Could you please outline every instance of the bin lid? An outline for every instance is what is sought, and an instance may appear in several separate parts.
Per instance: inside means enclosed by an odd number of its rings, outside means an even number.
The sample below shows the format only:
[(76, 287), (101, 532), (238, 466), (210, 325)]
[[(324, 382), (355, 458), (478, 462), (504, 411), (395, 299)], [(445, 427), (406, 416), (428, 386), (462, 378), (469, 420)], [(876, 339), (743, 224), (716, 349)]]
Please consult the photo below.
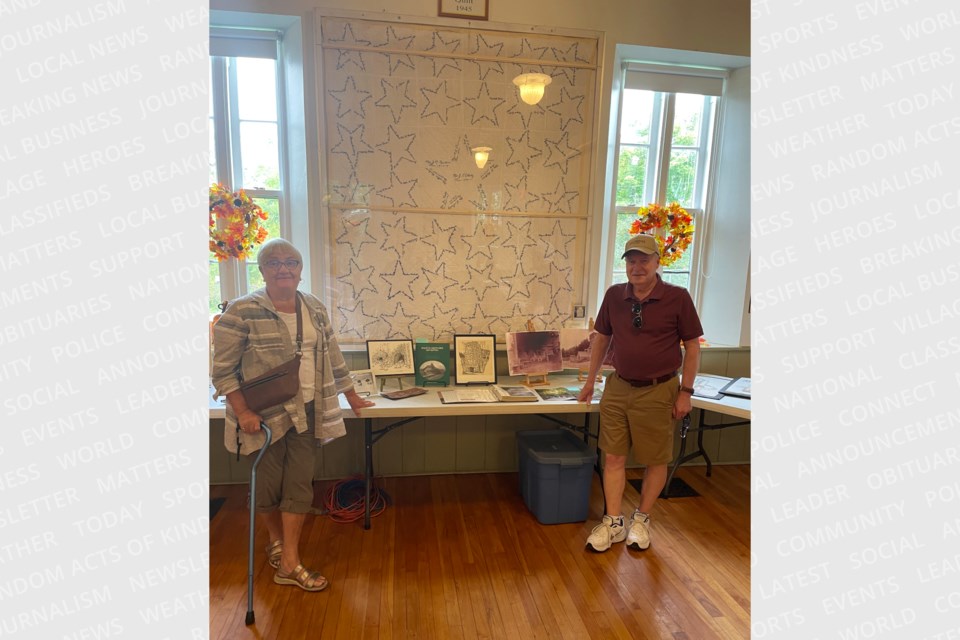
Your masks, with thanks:
[(544, 430), (518, 431), (517, 438), (519, 445), (527, 450), (531, 458), (538, 462), (565, 465), (580, 465), (594, 462), (596, 458), (595, 452), (591, 451), (586, 443), (567, 429), (546, 429)]

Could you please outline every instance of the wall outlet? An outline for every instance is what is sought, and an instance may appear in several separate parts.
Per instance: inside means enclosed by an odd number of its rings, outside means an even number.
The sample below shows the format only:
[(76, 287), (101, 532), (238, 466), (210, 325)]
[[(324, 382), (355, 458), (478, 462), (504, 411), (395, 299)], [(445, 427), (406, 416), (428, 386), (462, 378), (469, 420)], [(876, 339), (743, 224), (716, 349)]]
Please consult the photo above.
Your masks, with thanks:
[(573, 307), (573, 317), (580, 319), (585, 318), (585, 305), (574, 304)]

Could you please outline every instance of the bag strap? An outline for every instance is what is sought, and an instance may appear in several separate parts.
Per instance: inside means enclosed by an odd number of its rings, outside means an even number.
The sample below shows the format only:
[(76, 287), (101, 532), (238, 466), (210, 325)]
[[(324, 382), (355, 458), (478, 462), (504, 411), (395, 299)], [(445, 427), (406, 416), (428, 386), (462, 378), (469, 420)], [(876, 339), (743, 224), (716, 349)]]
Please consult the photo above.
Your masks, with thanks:
[(296, 311), (297, 325), (296, 348), (296, 355), (298, 356), (302, 355), (302, 334), (303, 336), (302, 325), (301, 300), (301, 295), (298, 290), (296, 297)]

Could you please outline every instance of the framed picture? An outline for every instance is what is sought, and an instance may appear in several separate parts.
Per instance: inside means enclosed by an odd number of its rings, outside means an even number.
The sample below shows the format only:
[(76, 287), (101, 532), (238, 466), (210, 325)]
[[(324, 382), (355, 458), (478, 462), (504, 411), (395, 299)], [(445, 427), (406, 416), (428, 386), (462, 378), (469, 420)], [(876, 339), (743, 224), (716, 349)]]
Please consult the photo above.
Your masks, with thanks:
[(471, 335), (454, 335), (454, 342), (455, 384), (496, 384), (497, 380), (495, 361), (495, 336), (486, 334), (473, 334)]
[(563, 370), (561, 353), (560, 334), (558, 330), (543, 331), (506, 332), (508, 366), (510, 375), (539, 375)]
[(369, 368), (375, 376), (390, 376), (411, 375), (415, 373), (413, 349), (413, 341), (408, 339), (398, 339), (394, 340), (370, 340), (366, 341)]
[(439, 0), (438, 11), (438, 16), (445, 17), (451, 17), (481, 20), (488, 20), (489, 0)]
[(377, 394), (376, 381), (376, 375), (369, 369), (350, 371), (350, 376), (353, 382), (354, 388), (358, 395), (366, 397)]

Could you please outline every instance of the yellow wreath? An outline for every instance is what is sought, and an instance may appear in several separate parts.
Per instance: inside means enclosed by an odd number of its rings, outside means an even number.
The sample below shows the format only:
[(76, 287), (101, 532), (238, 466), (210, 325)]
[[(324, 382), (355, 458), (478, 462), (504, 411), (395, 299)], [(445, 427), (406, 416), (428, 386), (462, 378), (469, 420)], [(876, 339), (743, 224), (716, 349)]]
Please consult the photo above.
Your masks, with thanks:
[(693, 219), (677, 202), (672, 202), (666, 207), (653, 203), (639, 209), (637, 213), (638, 218), (632, 223), (629, 231), (631, 235), (647, 232), (656, 229), (666, 228), (668, 233), (665, 239), (660, 235), (655, 236), (658, 245), (660, 257), (659, 264), (664, 267), (669, 266), (678, 260), (691, 243), (694, 230)]
[(260, 244), (267, 238), (268, 232), (261, 222), (268, 220), (268, 214), (252, 201), (242, 189), (232, 193), (221, 184), (210, 185), (209, 196), (209, 214), (210, 250), (220, 262), (229, 258), (246, 259), (254, 247)]

